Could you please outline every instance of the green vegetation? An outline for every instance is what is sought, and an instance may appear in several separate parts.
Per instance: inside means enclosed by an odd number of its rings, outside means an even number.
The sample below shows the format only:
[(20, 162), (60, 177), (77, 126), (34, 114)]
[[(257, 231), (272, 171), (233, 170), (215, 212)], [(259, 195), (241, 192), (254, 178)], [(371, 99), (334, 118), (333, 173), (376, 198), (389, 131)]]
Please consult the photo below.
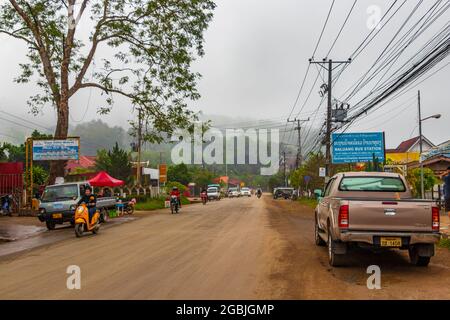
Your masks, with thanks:
[(180, 192), (181, 193), (182, 193), (187, 189), (186, 186), (180, 183), (175, 181), (171, 181), (171, 182), (166, 183), (165, 190), (167, 194), (169, 194), (173, 188), (173, 187), (177, 187)]
[(318, 201), (315, 199), (302, 198), (298, 200), (300, 204), (302, 204), (308, 206), (312, 208), (315, 208), (317, 205)]
[[(158, 198), (150, 198), (143, 202), (138, 202), (135, 207), (136, 210), (141, 211), (150, 211), (154, 210), (163, 209), (165, 208), (165, 205), (166, 197), (160, 197)], [(181, 201), (182, 205), (189, 205), (190, 201), (186, 198), (185, 197), (181, 197)]]
[(312, 154), (303, 164), (300, 168), (296, 170), (291, 173), (290, 180), (292, 187), (297, 188), (304, 190), (310, 189), (311, 190), (318, 189), (322, 189), (324, 184), (324, 178), (319, 177), (319, 167), (325, 167), (325, 156), (321, 152), (317, 152), (319, 153)]
[[(0, 147), (0, 162), (21, 162), (25, 163), (25, 149), (26, 151), (25, 142), (19, 145), (15, 145), (7, 142), (4, 142)], [(42, 161), (33, 161), (33, 180), (35, 185), (42, 185), (48, 183), (49, 173), (49, 166), (48, 162)], [(35, 129), (31, 135), (32, 138), (37, 139), (51, 139), (52, 135), (43, 134)]]
[(450, 249), (450, 240), (449, 238), (445, 239), (443, 238), (439, 241), (438, 245), (439, 247), (444, 248)]
[[(414, 196), (420, 196), (421, 190), (421, 172), (420, 168), (416, 168), (408, 171), (407, 180), (412, 189)], [(423, 169), (424, 175), (424, 189), (425, 191), (429, 190), (438, 182), (438, 178), (435, 176), (433, 171), (429, 168), (425, 168)]]
[[(210, 0), (185, 1), (171, 0), (162, 2), (158, 0), (138, 0), (84, 1), (77, 11), (70, 7), (76, 2), (31, 0), (12, 2), (2, 2), (0, 6), (0, 31), (20, 41), (27, 46), (27, 60), (19, 65), (21, 72), (13, 81), (20, 83), (36, 82), (40, 90), (29, 97), (28, 104), (33, 114), (39, 114), (49, 106), (53, 107), (57, 116), (55, 136), (67, 138), (70, 125), (69, 108), (81, 107), (80, 103), (73, 103), (73, 98), (81, 91), (88, 89), (99, 90), (104, 98), (103, 104), (99, 103), (98, 114), (108, 114), (118, 96), (127, 99), (128, 103), (120, 101), (122, 106), (129, 105), (123, 112), (130, 112), (131, 107), (140, 110), (138, 123), (146, 122), (144, 137), (147, 141), (162, 141), (162, 133), (172, 133), (175, 129), (188, 127), (197, 116), (188, 107), (187, 103), (201, 98), (196, 86), (201, 74), (192, 70), (193, 61), (204, 55), (204, 32), (212, 18), (216, 4)], [(64, 161), (51, 161), (50, 179), (64, 175)], [(95, 62), (99, 63), (95, 71), (88, 77)], [(130, 123), (135, 130), (137, 125), (134, 121)], [(80, 21), (90, 21), (81, 27)], [(80, 38), (80, 34), (91, 35)], [(105, 54), (112, 50), (114, 54)]]
[(107, 151), (105, 150), (99, 150), (97, 154), (96, 163), (96, 170), (101, 171), (105, 171), (113, 177), (119, 179), (123, 180), (126, 182), (130, 182), (132, 174), (132, 169), (130, 161), (131, 160), (130, 153), (129, 153), (122, 149), (120, 149), (117, 141), (112, 150)]
[(191, 182), (192, 182), (192, 175), (188, 168), (188, 166), (182, 163), (182, 164), (170, 166), (168, 169), (167, 175), (168, 181), (178, 182), (184, 185), (186, 185)]
[(144, 202), (137, 202), (135, 208), (136, 210), (147, 211), (153, 210), (162, 209), (165, 207), (165, 197), (162, 197), (158, 198), (154, 198), (148, 199)]

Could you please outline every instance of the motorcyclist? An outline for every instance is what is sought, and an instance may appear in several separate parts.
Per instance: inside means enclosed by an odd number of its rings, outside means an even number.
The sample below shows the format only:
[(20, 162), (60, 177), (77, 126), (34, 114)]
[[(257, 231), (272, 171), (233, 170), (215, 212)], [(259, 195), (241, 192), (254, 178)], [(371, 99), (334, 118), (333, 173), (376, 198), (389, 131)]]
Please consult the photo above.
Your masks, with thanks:
[(262, 195), (262, 191), (261, 188), (258, 188), (256, 193), (257, 193), (258, 196)]
[(178, 201), (179, 208), (181, 208), (181, 196), (180, 192), (176, 186), (175, 185), (172, 189), (171, 193), (170, 191), (170, 196), (176, 196)]
[(92, 217), (93, 217), (96, 211), (96, 207), (97, 197), (92, 193), (92, 189), (89, 185), (85, 190), (85, 193), (81, 199), (79, 200), (78, 205), (80, 205), (83, 203), (85, 203), (88, 209), (89, 215), (89, 220), (92, 221)]

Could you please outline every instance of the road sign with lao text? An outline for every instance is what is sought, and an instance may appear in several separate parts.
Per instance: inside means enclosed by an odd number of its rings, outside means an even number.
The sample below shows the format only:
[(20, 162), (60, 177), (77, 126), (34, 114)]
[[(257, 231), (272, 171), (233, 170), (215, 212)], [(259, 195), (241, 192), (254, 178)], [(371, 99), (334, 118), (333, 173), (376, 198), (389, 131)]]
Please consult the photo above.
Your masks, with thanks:
[(381, 132), (372, 132), (370, 133), (333, 133), (332, 138), (332, 162), (335, 164), (352, 163), (369, 162), (378, 157), (378, 162), (383, 162), (385, 157), (385, 151), (384, 134)]

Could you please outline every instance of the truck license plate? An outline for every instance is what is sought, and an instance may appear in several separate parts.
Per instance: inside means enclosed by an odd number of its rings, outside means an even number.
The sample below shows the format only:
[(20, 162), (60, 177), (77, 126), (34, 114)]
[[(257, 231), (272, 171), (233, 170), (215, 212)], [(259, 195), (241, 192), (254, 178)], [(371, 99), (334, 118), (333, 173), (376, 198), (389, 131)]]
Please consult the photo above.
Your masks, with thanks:
[(384, 247), (401, 247), (402, 245), (402, 239), (398, 237), (381, 237), (381, 246)]
[(54, 219), (58, 219), (62, 218), (62, 214), (58, 213), (59, 214), (53, 214), (52, 216)]

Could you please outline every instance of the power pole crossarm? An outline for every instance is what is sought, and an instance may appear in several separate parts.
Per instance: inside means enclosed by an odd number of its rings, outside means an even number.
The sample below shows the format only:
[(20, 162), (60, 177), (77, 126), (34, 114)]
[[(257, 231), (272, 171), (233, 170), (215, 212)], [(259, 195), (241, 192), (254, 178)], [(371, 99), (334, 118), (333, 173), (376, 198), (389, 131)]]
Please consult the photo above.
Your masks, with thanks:
[(301, 131), (301, 127), (302, 123), (307, 122), (310, 120), (309, 118), (305, 120), (303, 120), (295, 118), (295, 119), (292, 120), (288, 119), (287, 122), (290, 123), (297, 123), (297, 127), (294, 129), (298, 131), (298, 149), (296, 165), (298, 169), (302, 164), (303, 159), (302, 154), (302, 150)]
[[(328, 99), (327, 108), (326, 131), (325, 143), (326, 145), (326, 176), (330, 178), (331, 172), (331, 144), (332, 122), (332, 90), (333, 70), (342, 64), (346, 64), (351, 63), (351, 58), (346, 61), (334, 61), (331, 59), (327, 60), (323, 58), (323, 61), (314, 61), (312, 58), (308, 61), (312, 64), (317, 64), (324, 68), (328, 73), (328, 82), (327, 87)], [(333, 67), (334, 64), (337, 67)]]

